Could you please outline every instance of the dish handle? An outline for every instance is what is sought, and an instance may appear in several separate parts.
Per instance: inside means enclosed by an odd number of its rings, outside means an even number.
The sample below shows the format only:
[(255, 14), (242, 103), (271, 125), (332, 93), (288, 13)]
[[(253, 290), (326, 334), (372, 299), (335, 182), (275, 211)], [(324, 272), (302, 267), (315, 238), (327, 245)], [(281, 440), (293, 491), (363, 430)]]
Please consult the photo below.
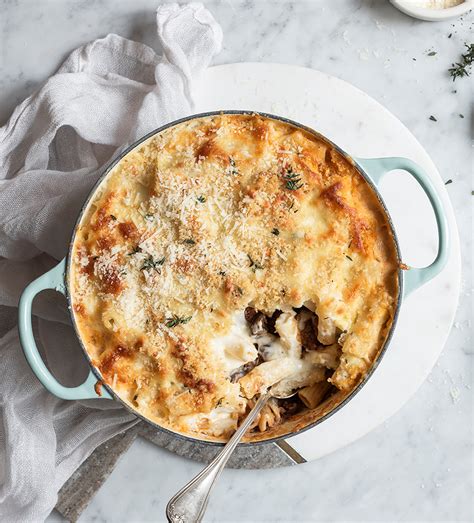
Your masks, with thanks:
[(427, 174), (424, 169), (410, 159), (402, 157), (389, 157), (385, 158), (357, 159), (357, 162), (360, 166), (367, 174), (376, 186), (378, 186), (383, 177), (389, 172), (396, 169), (404, 170), (411, 174), (420, 185), (424, 191), (430, 202), (435, 215), (438, 233), (438, 251), (435, 260), (428, 267), (418, 268), (411, 267), (404, 274), (404, 289), (403, 294), (406, 296), (433, 278), (441, 272), (447, 263), (450, 246), (450, 236), (444, 207), (438, 194), (430, 178)]
[(64, 258), (59, 264), (32, 282), (24, 289), (19, 302), (19, 330), (20, 342), (27, 361), (34, 373), (46, 389), (57, 397), (68, 400), (89, 399), (95, 399), (99, 398), (112, 399), (109, 393), (103, 388), (100, 397), (95, 388), (98, 379), (91, 370), (85, 382), (75, 387), (65, 387), (58, 382), (45, 365), (35, 342), (32, 326), (32, 304), (35, 297), (39, 292), (48, 289), (53, 289), (65, 295), (65, 287), (64, 278), (66, 262)]

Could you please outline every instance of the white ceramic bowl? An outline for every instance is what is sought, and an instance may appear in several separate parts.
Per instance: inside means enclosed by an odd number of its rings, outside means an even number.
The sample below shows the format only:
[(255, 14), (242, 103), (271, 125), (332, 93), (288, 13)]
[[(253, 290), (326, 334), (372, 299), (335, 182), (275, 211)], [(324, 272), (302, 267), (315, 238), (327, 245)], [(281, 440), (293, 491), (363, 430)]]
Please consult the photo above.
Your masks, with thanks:
[(443, 21), (459, 17), (474, 8), (474, 0), (465, 0), (460, 4), (449, 8), (441, 9), (436, 9), (420, 7), (420, 0), (390, 0), (391, 4), (404, 13), (415, 18), (427, 21)]

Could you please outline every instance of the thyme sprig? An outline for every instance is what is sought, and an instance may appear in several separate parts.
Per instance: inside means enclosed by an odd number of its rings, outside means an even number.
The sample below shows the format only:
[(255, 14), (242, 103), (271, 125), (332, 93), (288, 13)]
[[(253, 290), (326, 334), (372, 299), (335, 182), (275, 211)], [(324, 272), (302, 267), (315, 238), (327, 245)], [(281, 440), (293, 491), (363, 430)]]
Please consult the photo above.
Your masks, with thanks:
[(454, 82), (458, 77), (459, 78), (470, 76), (470, 69), (474, 61), (474, 44), (465, 44), (467, 51), (461, 55), (461, 61), (452, 64), (452, 67), (448, 69), (448, 71)]
[(283, 175), (283, 179), (285, 180), (285, 185), (286, 189), (291, 190), (297, 190), (301, 188), (304, 184), (299, 182), (301, 182), (301, 175), (297, 173), (294, 172), (290, 166)]
[(177, 315), (173, 315), (172, 317), (166, 319), (165, 326), (169, 328), (172, 328), (178, 325), (183, 324), (187, 324), (192, 318), (192, 316), (185, 317), (181, 317)]

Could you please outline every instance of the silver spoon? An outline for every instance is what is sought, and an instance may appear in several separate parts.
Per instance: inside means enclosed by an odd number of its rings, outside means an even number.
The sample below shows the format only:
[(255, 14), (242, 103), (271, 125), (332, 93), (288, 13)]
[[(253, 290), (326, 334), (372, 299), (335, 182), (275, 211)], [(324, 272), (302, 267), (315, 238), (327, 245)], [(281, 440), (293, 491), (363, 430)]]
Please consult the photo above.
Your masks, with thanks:
[(293, 396), (296, 392), (290, 394), (285, 396), (281, 395), (277, 395), (270, 390), (262, 394), (243, 422), (221, 451), (208, 466), (171, 498), (166, 508), (166, 515), (170, 523), (200, 523), (204, 515), (208, 503), (211, 490), (234, 450), (253, 421), (270, 398), (274, 397), (280, 399), (285, 399)]

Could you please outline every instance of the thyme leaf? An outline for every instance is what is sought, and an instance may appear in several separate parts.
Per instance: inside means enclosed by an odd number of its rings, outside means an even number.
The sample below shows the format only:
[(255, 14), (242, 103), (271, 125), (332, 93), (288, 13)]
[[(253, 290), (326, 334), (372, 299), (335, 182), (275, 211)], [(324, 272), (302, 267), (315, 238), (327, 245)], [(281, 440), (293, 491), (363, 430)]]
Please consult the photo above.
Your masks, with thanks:
[(238, 170), (236, 166), (235, 160), (231, 157), (229, 155), (229, 161), (230, 165), (229, 170), (229, 174), (233, 175), (237, 175), (238, 174)]
[(447, 185), (453, 183), (453, 180), (452, 179), (448, 179), (445, 183), (445, 185)]
[(154, 260), (152, 256), (150, 254), (144, 261), (140, 270), (149, 270), (153, 269), (157, 271), (157, 272), (161, 272), (160, 271), (159, 267), (163, 265), (165, 261), (165, 257), (162, 258), (158, 260)]
[(264, 267), (258, 263), (254, 261), (250, 255), (248, 254), (247, 254), (250, 264), (250, 269), (251, 267), (254, 273), (257, 270), (262, 270)]
[(432, 114), (429, 118), (429, 120), (436, 122), (437, 122), (437, 120)]
[(178, 315), (174, 315), (171, 317), (166, 319), (165, 326), (169, 328), (172, 328), (178, 325), (183, 324), (187, 324), (192, 318), (192, 316), (184, 317), (176, 316)]
[(188, 239), (183, 240), (183, 243), (191, 245), (195, 245), (196, 243), (194, 239), (190, 238)]
[(201, 203), (205, 203), (206, 201), (206, 200), (205, 196), (202, 195), (198, 197), (197, 200), (197, 201)]
[(283, 178), (285, 181), (285, 187), (289, 190), (297, 190), (301, 188), (304, 184), (299, 182), (301, 182), (301, 175), (297, 173), (294, 172), (291, 168), (291, 167), (287, 169), (286, 173), (283, 174)]
[(280, 233), (279, 229), (275, 228), (273, 228), (271, 232), (273, 235), (278, 236)]

